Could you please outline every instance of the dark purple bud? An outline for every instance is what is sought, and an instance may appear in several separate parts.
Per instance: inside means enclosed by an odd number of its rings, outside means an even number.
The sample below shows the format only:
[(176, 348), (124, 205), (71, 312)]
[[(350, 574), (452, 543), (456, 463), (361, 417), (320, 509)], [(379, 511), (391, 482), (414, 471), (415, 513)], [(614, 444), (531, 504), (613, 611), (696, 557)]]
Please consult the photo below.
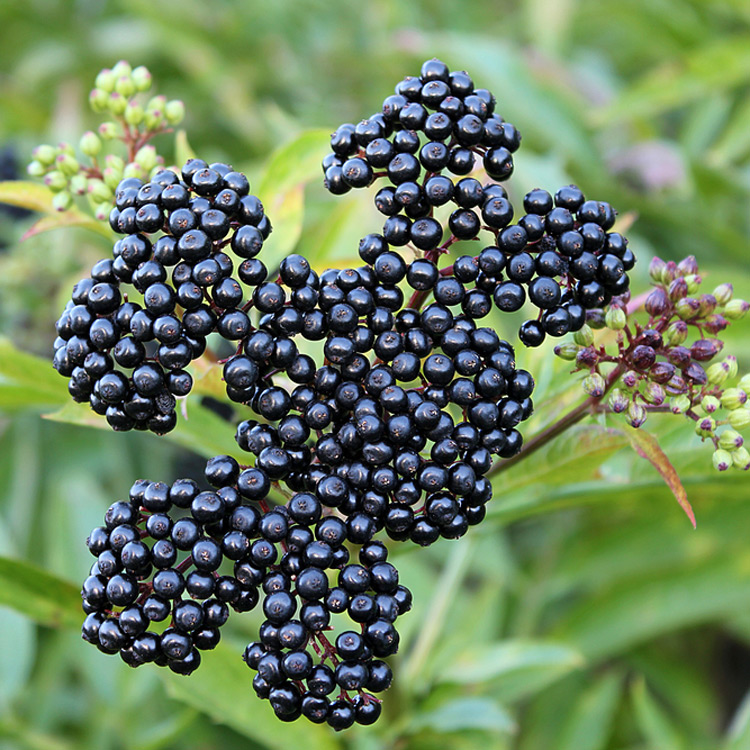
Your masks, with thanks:
[(688, 367), (684, 369), (683, 374), (686, 380), (697, 385), (705, 385), (708, 381), (706, 373), (702, 366), (696, 362), (692, 362)]
[(691, 355), (690, 350), (683, 346), (677, 346), (668, 350), (668, 355), (669, 361), (677, 367), (683, 369), (689, 365), (691, 360)]
[(670, 281), (677, 276), (677, 264), (673, 261), (668, 261), (664, 270), (663, 275), (663, 279), (665, 282)]
[(655, 349), (660, 349), (663, 344), (662, 334), (657, 330), (653, 329), (644, 329), (637, 339), (638, 343), (651, 347)]
[(665, 313), (669, 306), (669, 299), (665, 291), (662, 288), (658, 287), (651, 291), (646, 300), (645, 305), (645, 310), (653, 317), (659, 317)]
[(711, 360), (723, 347), (723, 342), (718, 339), (699, 339), (691, 345), (690, 352), (692, 359), (702, 362)]
[(676, 369), (674, 365), (668, 362), (658, 362), (649, 370), (649, 378), (656, 383), (665, 384), (674, 376)]
[(586, 322), (592, 329), (599, 330), (606, 327), (605, 315), (602, 309), (594, 309), (592, 310), (588, 310), (586, 314)]
[(686, 381), (680, 375), (674, 375), (666, 385), (665, 383), (665, 389), (669, 395), (680, 395), (686, 393), (688, 389)]
[(598, 355), (593, 347), (586, 347), (579, 351), (576, 357), (576, 363), (579, 368), (590, 368), (597, 364), (598, 360)]
[(700, 317), (706, 317), (713, 313), (717, 305), (717, 299), (711, 294), (704, 294), (699, 297), (700, 313)]
[(669, 286), (668, 293), (669, 299), (675, 302), (687, 296), (688, 292), (688, 287), (687, 283), (683, 277), (678, 277), (671, 282)]
[(704, 323), (704, 327), (706, 331), (712, 334), (717, 334), (723, 331), (728, 327), (729, 323), (725, 317), (717, 312), (707, 317)]
[(696, 258), (691, 255), (685, 258), (678, 263), (677, 268), (683, 275), (690, 275), (698, 273), (698, 264)]
[(655, 351), (652, 347), (645, 345), (640, 345), (635, 347), (632, 353), (631, 358), (634, 367), (638, 370), (643, 371), (647, 370), (655, 363), (656, 357)]

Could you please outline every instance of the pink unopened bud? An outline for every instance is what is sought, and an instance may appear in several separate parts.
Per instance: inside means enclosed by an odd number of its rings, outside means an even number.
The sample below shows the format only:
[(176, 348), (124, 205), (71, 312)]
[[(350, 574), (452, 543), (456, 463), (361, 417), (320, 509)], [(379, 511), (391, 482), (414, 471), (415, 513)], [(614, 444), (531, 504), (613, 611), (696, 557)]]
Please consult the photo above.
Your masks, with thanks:
[(704, 294), (699, 297), (699, 304), (700, 306), (699, 313), (701, 317), (706, 317), (714, 312), (717, 305), (717, 299), (711, 294)]
[(645, 310), (653, 317), (659, 317), (665, 313), (669, 306), (669, 299), (666, 293), (661, 287), (657, 287), (650, 292), (645, 302)]
[(690, 349), (690, 354), (693, 359), (700, 362), (711, 360), (716, 354), (720, 352), (723, 347), (723, 342), (718, 339), (700, 339), (693, 343)]
[(673, 261), (668, 261), (666, 265), (662, 274), (662, 277), (665, 282), (669, 282), (675, 278), (678, 274), (677, 269), (677, 264)]
[(694, 274), (698, 273), (698, 264), (695, 256), (690, 255), (685, 258), (679, 262), (677, 268), (683, 275), (687, 275)]
[(656, 256), (650, 261), (648, 272), (652, 280), (658, 283), (662, 281), (662, 277), (667, 265), (662, 259)]
[(632, 389), (636, 387), (639, 381), (639, 377), (637, 373), (631, 370), (625, 373), (622, 378), (622, 382), (625, 387)]

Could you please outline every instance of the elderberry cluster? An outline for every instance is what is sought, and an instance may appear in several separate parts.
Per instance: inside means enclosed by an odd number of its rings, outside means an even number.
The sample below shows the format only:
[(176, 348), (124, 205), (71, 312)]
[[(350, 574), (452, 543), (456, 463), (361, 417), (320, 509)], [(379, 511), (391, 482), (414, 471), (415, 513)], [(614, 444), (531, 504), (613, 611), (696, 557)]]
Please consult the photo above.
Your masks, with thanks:
[[(249, 317), (243, 308), (244, 292), (240, 282), (254, 285), (265, 278), (266, 268), (256, 257), (272, 228), (258, 199), (250, 194), (247, 178), (224, 164), (209, 164), (193, 158), (184, 166), (181, 177), (169, 170), (158, 171), (146, 184), (136, 178), (125, 179), (118, 185), (109, 221), (113, 230), (125, 236), (113, 245), (113, 257), (96, 262), (88, 279), (80, 280), (56, 326), (54, 367), (69, 380), (69, 392), (76, 402), (89, 402), (94, 412), (104, 415), (114, 430), (147, 429), (161, 435), (174, 428), (176, 398), (188, 395), (194, 381), (185, 368), (205, 351), (207, 336), (215, 331), (230, 342), (242, 339), (250, 329)], [(223, 250), (228, 249), (241, 260), (236, 280), (233, 259)], [(124, 284), (133, 285), (132, 300), (121, 290)]]
[[(387, 561), (388, 549), (379, 541), (360, 543), (357, 563), (351, 562), (348, 544), (357, 540), (341, 517), (323, 514), (324, 507), (312, 493), (294, 493), (285, 506), (270, 508), (267, 499), (273, 481), (258, 466), (243, 468), (233, 458), (224, 455), (208, 460), (204, 475), (213, 489), (201, 491), (193, 480), (179, 480), (171, 484), (138, 480), (131, 489), (128, 500), (114, 503), (106, 512), (104, 525), (93, 530), (86, 544), (97, 559), (82, 586), (84, 612), (83, 638), (106, 653), (117, 654), (132, 668), (150, 662), (187, 676), (201, 664), (200, 652), (215, 648), (231, 611), (246, 612), (261, 604), (265, 619), (254, 642), (247, 647), (243, 658), (256, 673), (252, 684), (260, 698), (268, 698), (276, 714), (285, 721), (301, 716), (342, 729), (354, 723), (371, 724), (380, 716), (380, 703), (372, 694), (390, 686), (392, 671), (382, 659), (395, 653), (400, 638), (392, 623), (411, 608), (411, 593), (399, 581), (397, 569)], [(346, 615), (355, 629), (343, 630), (332, 645), (326, 636), (333, 615)], [(337, 700), (327, 697), (339, 689)], [(169, 620), (166, 628), (157, 624)]]
[[(524, 214), (513, 224), (514, 210), (504, 186), (465, 176), (456, 182), (444, 173), (467, 175), (475, 168), (475, 155), (482, 154), (485, 173), (496, 182), (509, 178), (513, 168), (512, 153), (521, 145), (518, 130), (495, 113), (495, 97), (485, 89), (476, 89), (466, 72), (450, 72), (446, 64), (434, 59), (424, 63), (420, 78), (407, 77), (383, 103), (383, 111), (355, 125), (343, 124), (331, 137), (332, 152), (322, 161), (326, 185), (330, 192), (341, 195), (353, 187), (365, 187), (384, 176), (393, 184), (383, 188), (374, 196), (377, 209), (387, 216), (381, 234), (366, 236), (363, 258), (372, 263), (383, 249), (408, 246), (417, 258), (408, 268), (412, 285), (446, 304), (461, 305), (464, 312), (476, 319), (489, 314), (493, 302), (502, 312), (516, 312), (528, 301), (539, 311), (537, 317), (528, 319), (520, 326), (519, 337), (526, 346), (539, 346), (547, 335), (558, 337), (584, 326), (587, 310), (602, 308), (617, 296), (628, 294), (628, 272), (636, 260), (623, 235), (612, 231), (616, 215), (609, 203), (586, 200), (580, 189), (572, 185), (559, 189), (553, 198), (546, 190), (536, 189), (524, 195)], [(476, 255), (460, 257), (454, 265), (438, 270), (439, 259), (455, 242), (480, 239), (481, 232), (487, 232), (491, 243)], [(445, 227), (434, 212), (450, 202), (455, 205)]]

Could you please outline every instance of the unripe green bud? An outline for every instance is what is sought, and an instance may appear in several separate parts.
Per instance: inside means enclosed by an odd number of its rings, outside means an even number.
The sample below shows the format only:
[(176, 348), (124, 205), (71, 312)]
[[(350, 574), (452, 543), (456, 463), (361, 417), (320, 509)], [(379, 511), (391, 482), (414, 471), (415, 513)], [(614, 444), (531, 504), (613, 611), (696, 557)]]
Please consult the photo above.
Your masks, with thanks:
[(707, 414), (711, 414), (715, 412), (720, 407), (720, 403), (719, 399), (714, 396), (710, 395), (706, 395), (701, 399), (700, 405)]
[(88, 188), (88, 180), (86, 176), (82, 174), (76, 174), (71, 179), (69, 185), (69, 190), (75, 195), (85, 195)]
[(657, 406), (659, 406), (663, 404), (666, 398), (666, 394), (664, 388), (658, 383), (649, 381), (647, 382), (643, 391), (643, 396), (648, 403)]
[(109, 93), (99, 88), (94, 88), (89, 95), (89, 103), (92, 110), (97, 113), (101, 113), (107, 110), (109, 99)]
[(93, 157), (97, 156), (100, 151), (101, 151), (102, 145), (100, 138), (92, 131), (87, 131), (81, 138), (79, 145), (80, 149), (86, 156)]
[(747, 393), (741, 388), (736, 387), (726, 389), (721, 396), (721, 403), (723, 407), (730, 410), (734, 410), (744, 406), (747, 401)]
[(125, 76), (120, 76), (117, 80), (115, 86), (115, 91), (124, 97), (129, 98), (136, 92), (136, 87), (130, 75)]
[(734, 379), (738, 374), (738, 366), (736, 356), (730, 355), (725, 358), (724, 362), (728, 367), (729, 378)]
[(729, 378), (729, 366), (724, 362), (716, 363), (710, 366), (706, 371), (708, 382), (713, 385), (721, 386)]
[(600, 398), (604, 393), (606, 386), (604, 378), (599, 373), (592, 373), (592, 374), (583, 379), (582, 385), (584, 392), (595, 398)]
[(132, 73), (132, 68), (128, 61), (124, 60), (120, 60), (113, 66), (112, 70), (112, 74), (117, 78), (124, 76), (130, 76)]
[(89, 179), (88, 184), (88, 192), (91, 198), (94, 203), (108, 202), (112, 200), (113, 194), (112, 190), (101, 180), (97, 179)]
[(157, 154), (154, 146), (150, 145), (144, 145), (136, 154), (134, 160), (145, 172), (150, 171), (157, 163)]
[(750, 307), (750, 305), (746, 301), (739, 299), (732, 299), (724, 308), (723, 313), (724, 317), (730, 320), (738, 320), (744, 317)]
[(150, 131), (156, 131), (163, 125), (163, 113), (159, 110), (146, 110), (143, 121), (145, 128)]
[(132, 79), (138, 92), (145, 92), (152, 86), (152, 77), (150, 71), (144, 66), (139, 66), (132, 70)]
[(668, 291), (668, 295), (671, 301), (675, 302), (687, 296), (688, 292), (688, 288), (687, 283), (683, 277), (677, 277), (669, 284)]
[(750, 467), (750, 453), (744, 446), (731, 453), (734, 467), (743, 470), (748, 470)]
[(136, 103), (131, 102), (127, 107), (125, 111), (124, 118), (127, 123), (132, 126), (139, 126), (144, 119), (144, 111), (142, 106)]
[(49, 172), (45, 175), (44, 180), (45, 185), (51, 189), (54, 193), (66, 189), (68, 182), (67, 178), (61, 171), (56, 170)]
[(148, 102), (146, 106), (146, 110), (153, 112), (158, 111), (163, 114), (167, 101), (166, 97), (163, 95), (158, 95), (151, 98)]
[(54, 162), (57, 155), (57, 149), (51, 145), (43, 144), (38, 146), (33, 150), (32, 155), (34, 159), (46, 167), (51, 166)]
[(108, 121), (101, 124), (98, 129), (99, 134), (103, 140), (109, 141), (118, 137), (119, 133), (119, 129), (117, 123), (110, 121)]
[(644, 406), (633, 401), (630, 404), (628, 408), (628, 421), (631, 426), (635, 428), (641, 427), (646, 421), (648, 414)]
[(725, 305), (732, 299), (733, 293), (733, 285), (730, 283), (725, 283), (716, 287), (713, 292), (713, 296), (716, 298), (718, 305)]
[(103, 181), (107, 187), (114, 191), (122, 178), (122, 170), (111, 167), (106, 167), (103, 172)]
[(699, 302), (693, 298), (685, 297), (676, 302), (675, 307), (675, 311), (681, 320), (692, 320), (698, 315), (700, 308)]
[(579, 348), (574, 342), (567, 342), (563, 344), (555, 346), (554, 353), (562, 359), (567, 361), (571, 361), (575, 360)]
[(102, 90), (107, 93), (111, 93), (114, 89), (117, 77), (111, 69), (105, 68), (99, 72), (95, 80), (95, 87)]
[(654, 256), (650, 262), (649, 267), (649, 274), (652, 280), (657, 283), (661, 283), (663, 275), (666, 268), (666, 263), (657, 256)]
[(699, 287), (702, 282), (702, 277), (697, 274), (691, 274), (684, 277), (687, 287), (689, 294), (695, 294), (698, 290)]
[(726, 429), (719, 435), (719, 446), (723, 449), (731, 452), (743, 446), (744, 441), (741, 435), (733, 429)]
[(719, 471), (725, 471), (733, 465), (733, 460), (732, 455), (728, 451), (719, 449), (719, 450), (714, 451), (712, 458), (712, 462), (715, 469)]
[(714, 296), (710, 294), (702, 294), (699, 298), (699, 315), (704, 318), (712, 314), (716, 308), (717, 302)]
[(673, 414), (682, 414), (689, 410), (691, 406), (691, 401), (689, 397), (683, 394), (683, 395), (676, 396), (670, 399), (670, 408)]
[(64, 211), (71, 207), (73, 200), (71, 194), (67, 191), (61, 191), (54, 196), (52, 202), (53, 208), (57, 211)]
[(664, 343), (668, 346), (678, 346), (685, 342), (688, 334), (688, 328), (684, 321), (675, 321), (669, 325), (663, 336)]
[(750, 426), (750, 408), (741, 408), (730, 411), (728, 416), (728, 420), (731, 427), (736, 430), (743, 430)]
[(61, 154), (65, 155), (76, 158), (76, 153), (74, 147), (70, 143), (64, 142), (60, 142), (58, 145), (58, 155)]
[(712, 436), (716, 427), (716, 423), (713, 417), (707, 416), (698, 420), (695, 427), (696, 434), (704, 438)]
[(77, 160), (73, 157), (67, 154), (60, 154), (56, 159), (55, 165), (58, 170), (67, 176), (71, 176), (79, 172), (80, 166)]
[(613, 306), (608, 309), (605, 316), (605, 322), (607, 327), (612, 330), (623, 330), (627, 323), (627, 317), (625, 312), (622, 308)]
[(142, 167), (135, 162), (131, 162), (125, 166), (125, 168), (123, 171), (123, 179), (132, 178), (145, 179), (146, 174)]
[(185, 108), (184, 103), (180, 100), (169, 100), (164, 109), (164, 114), (167, 121), (170, 125), (177, 125), (184, 119), (185, 113)]
[(116, 91), (109, 95), (107, 103), (108, 110), (115, 116), (122, 116), (127, 108), (128, 100)]
[(107, 202), (101, 202), (103, 203), (94, 204), (94, 214), (96, 219), (100, 221), (107, 221), (110, 213), (112, 209), (111, 203)]
[(27, 166), (26, 170), (29, 175), (33, 177), (41, 177), (44, 175), (46, 170), (44, 165), (38, 160), (32, 160)]
[(627, 410), (631, 402), (631, 400), (624, 390), (615, 388), (610, 394), (608, 400), (608, 404), (611, 410), (615, 413), (622, 413)]
[(108, 154), (105, 159), (105, 165), (108, 167), (122, 172), (125, 166), (124, 160), (120, 157), (114, 154)]
[(585, 323), (580, 330), (576, 331), (573, 335), (574, 342), (580, 346), (587, 347), (592, 345), (594, 341), (594, 335), (592, 329)]

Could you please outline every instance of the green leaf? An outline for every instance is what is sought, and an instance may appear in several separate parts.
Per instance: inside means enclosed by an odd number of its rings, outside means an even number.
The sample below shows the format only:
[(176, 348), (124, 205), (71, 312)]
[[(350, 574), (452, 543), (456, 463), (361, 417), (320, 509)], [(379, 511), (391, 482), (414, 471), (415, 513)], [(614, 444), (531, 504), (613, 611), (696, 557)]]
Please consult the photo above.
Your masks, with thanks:
[(19, 349), (8, 339), (0, 337), (0, 411), (8, 413), (28, 408), (46, 408), (66, 403), (69, 398), (64, 380), (53, 368), (50, 360), (27, 353)]
[(726, 740), (723, 746), (724, 750), (750, 750), (750, 692), (747, 692), (732, 718), (726, 733)]
[(33, 224), (24, 234), (21, 239), (22, 241), (45, 232), (63, 228), (83, 228), (94, 232), (110, 240), (115, 236), (106, 224), (76, 208), (72, 208), (62, 212), (56, 212), (43, 217)]
[(221, 643), (216, 649), (204, 653), (202, 663), (196, 679), (187, 679), (161, 669), (161, 674), (171, 696), (191, 706), (221, 723), (225, 724), (269, 750), (288, 750), (294, 746), (309, 750), (334, 750), (342, 746), (328, 729), (303, 721), (281, 725), (268, 702), (257, 699), (250, 685), (251, 673), (241, 659), (241, 654)]
[(625, 430), (635, 451), (643, 458), (649, 461), (660, 474), (695, 528), (696, 520), (692, 507), (688, 500), (686, 491), (676, 470), (660, 446), (655, 436), (641, 428), (637, 429), (627, 426)]
[(0, 648), (0, 673), (3, 677), (0, 681), (0, 710), (7, 711), (8, 704), (23, 687), (26, 683), (33, 667), (36, 636), (34, 624), (27, 618), (17, 612), (5, 607), (0, 607), (0, 631), (3, 635), (3, 641), (7, 644), (12, 644), (12, 648)]
[(187, 161), (197, 157), (188, 140), (187, 134), (184, 129), (179, 129), (175, 135), (175, 156), (178, 167), (184, 165)]
[(631, 694), (636, 721), (648, 746), (652, 750), (681, 750), (685, 747), (678, 731), (664, 710), (655, 700), (648, 689), (645, 680), (641, 677), (633, 683)]
[(303, 201), (305, 184), (320, 178), (320, 162), (327, 149), (330, 135), (326, 130), (311, 130), (303, 133), (295, 139), (277, 149), (271, 156), (262, 177), (257, 193), (273, 223), (274, 228), (266, 244), (277, 264), (294, 249), (301, 234), (304, 215)]
[(441, 704), (434, 710), (427, 713), (417, 714), (407, 731), (411, 731), (427, 728), (440, 732), (455, 732), (467, 730), (480, 730), (505, 733), (512, 733), (516, 731), (516, 723), (507, 710), (496, 701), (485, 697), (468, 697), (455, 699)]
[(80, 588), (57, 577), (42, 569), (20, 560), (0, 556), (0, 604), (11, 608), (27, 616), (41, 624), (54, 627), (79, 628), (83, 618), (81, 607)]
[(53, 194), (51, 190), (43, 184), (31, 181), (0, 181), (0, 203), (5, 203), (41, 213), (52, 213), (56, 211), (52, 204)]
[(560, 643), (515, 639), (466, 650), (445, 666), (439, 674), (441, 681), (460, 684), (474, 684), (488, 682), (506, 676), (511, 673), (530, 671), (551, 673), (556, 677), (583, 666), (584, 662), (581, 652), (570, 646)]
[(621, 696), (622, 684), (622, 675), (608, 673), (596, 679), (590, 687), (585, 691), (572, 711), (568, 714), (559, 741), (558, 750), (606, 750), (612, 730), (612, 726)]

